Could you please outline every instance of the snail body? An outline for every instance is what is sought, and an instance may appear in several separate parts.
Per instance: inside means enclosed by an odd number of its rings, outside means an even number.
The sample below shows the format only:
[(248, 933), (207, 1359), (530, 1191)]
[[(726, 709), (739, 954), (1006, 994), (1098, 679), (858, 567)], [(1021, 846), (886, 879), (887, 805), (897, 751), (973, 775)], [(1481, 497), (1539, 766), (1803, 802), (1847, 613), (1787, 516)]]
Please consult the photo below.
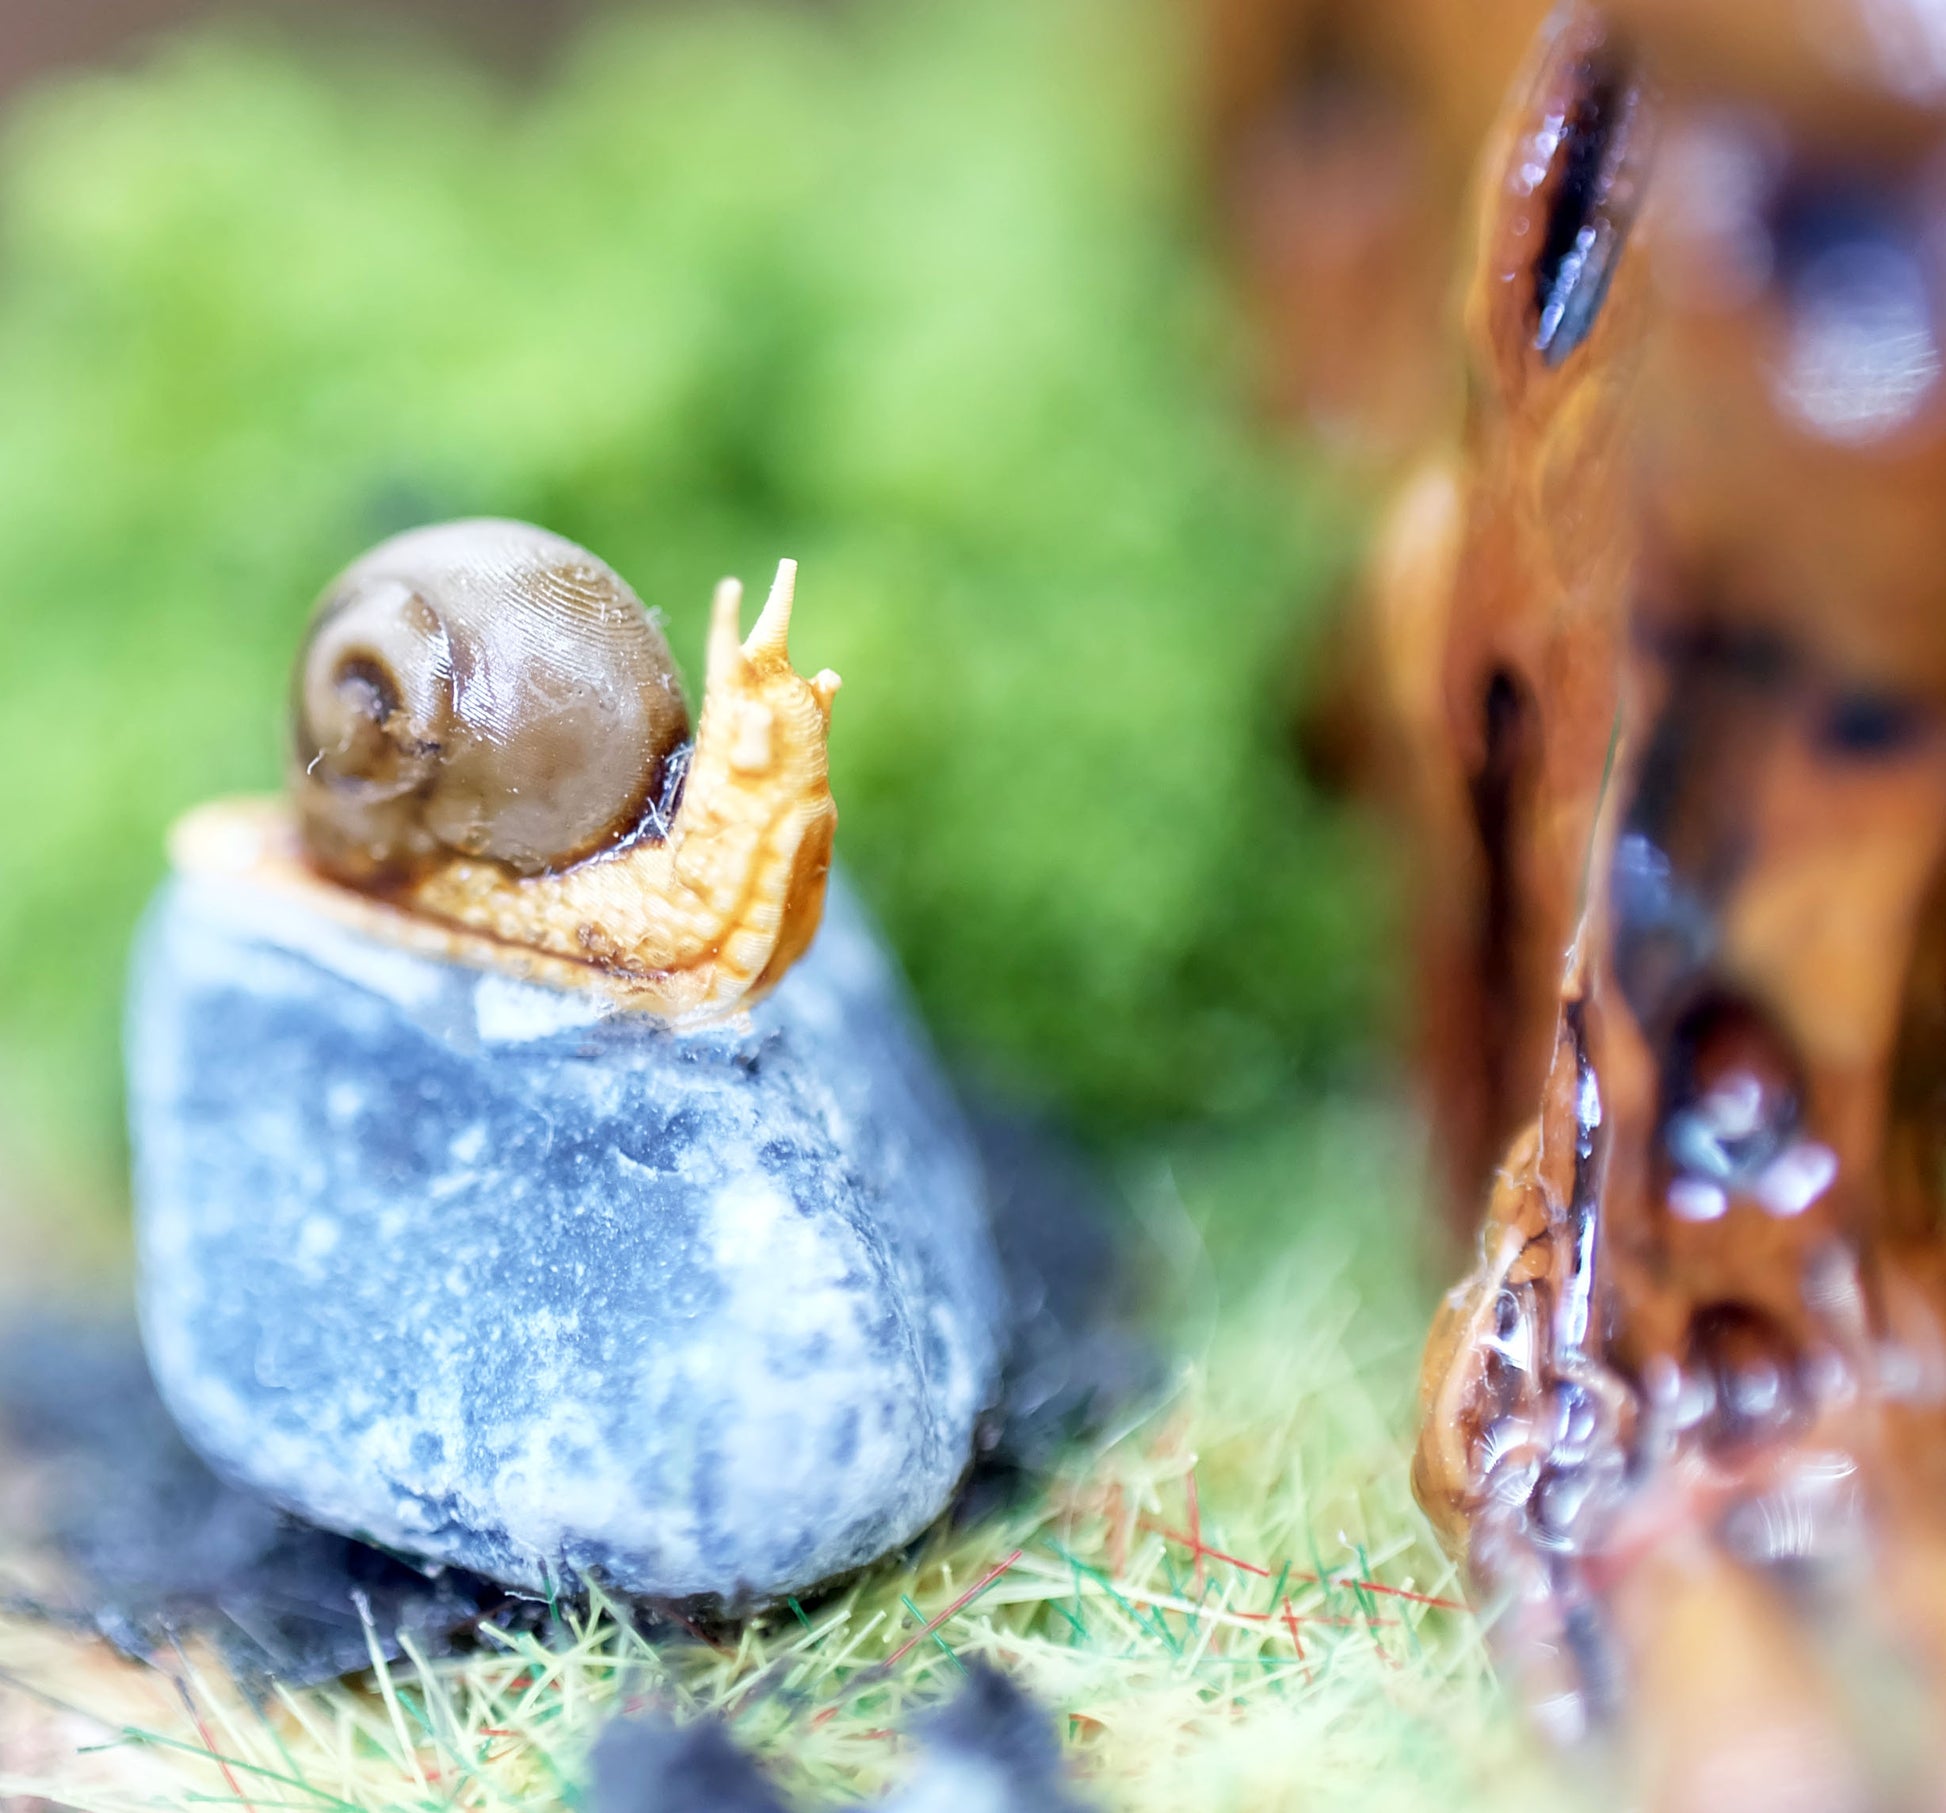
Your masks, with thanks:
[(470, 523), (414, 532), (374, 550), (325, 591), (296, 665), (289, 797), (201, 807), (173, 835), (174, 869), (138, 941), (127, 1027), (143, 1324), (153, 1372), (183, 1432), (217, 1469), (318, 1523), (537, 1592), (598, 1578), (611, 1590), (739, 1607), (801, 1591), (911, 1538), (940, 1511), (971, 1457), (976, 1422), (996, 1396), (1005, 1312), (979, 1168), (954, 1104), (865, 916), (828, 879), (835, 822), (824, 753), (835, 675), (798, 676), (785, 648), (795, 572), (788, 561), (747, 638), (733, 582), (717, 590), (694, 740), (660, 630), (616, 575), (581, 549), (520, 524)]

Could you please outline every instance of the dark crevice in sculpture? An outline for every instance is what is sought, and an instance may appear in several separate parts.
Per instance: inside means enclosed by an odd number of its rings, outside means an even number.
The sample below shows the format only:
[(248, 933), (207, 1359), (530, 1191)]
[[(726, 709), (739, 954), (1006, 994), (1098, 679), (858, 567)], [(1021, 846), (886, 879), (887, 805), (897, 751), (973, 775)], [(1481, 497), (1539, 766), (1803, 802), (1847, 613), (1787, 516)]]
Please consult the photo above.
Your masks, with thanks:
[[(1523, 937), (1518, 860), (1541, 747), (1540, 729), (1532, 697), (1518, 678), (1503, 667), (1490, 676), (1482, 703), (1484, 757), (1469, 783), (1470, 802), (1482, 860), (1483, 882), (1479, 937), (1479, 973), (1487, 1022), (1481, 1057), (1486, 1078), (1485, 1098), (1498, 1112), (1503, 1104), (1518, 1097), (1531, 1080), (1522, 1078), (1518, 1089), (1508, 1071), (1515, 1060), (1523, 999), (1520, 959)], [(1504, 1137), (1505, 1128), (1495, 1126), (1494, 1137)]]
[(1888, 1088), (1885, 1178), (1888, 1226), (1901, 1236), (1922, 1240), (1937, 1238), (1946, 1219), (1942, 1204), (1946, 1196), (1946, 872), (1935, 876), (1921, 916), (1894, 1047)]
[(1799, 1129), (1804, 1085), (1781, 1035), (1754, 1006), (1725, 994), (1707, 996), (1683, 1016), (1665, 1045), (1660, 1124), (1665, 1155), (1678, 1172), (1726, 1190), (1748, 1187), (1777, 1158)]
[(1649, 1037), (1663, 1037), (1698, 1000), (1720, 940), (1716, 914), (1750, 860), (1749, 804), (1756, 782), (1806, 689), (1802, 660), (1786, 642), (1768, 631), (1729, 625), (1707, 615), (1698, 626), (1646, 639), (1665, 676), (1666, 695), (1646, 740), (1612, 865), (1610, 887), (1616, 980), (1631, 1011)]
[(1698, 1425), (1704, 1445), (1720, 1457), (1730, 1458), (1781, 1439), (1809, 1421), (1797, 1347), (1789, 1331), (1775, 1318), (1746, 1302), (1724, 1301), (1701, 1305), (1692, 1314), (1684, 1372), (1708, 1391), (1708, 1406)]
[(1549, 179), (1553, 187), (1545, 237), (1533, 269), (1535, 318), (1534, 344), (1548, 365), (1557, 365), (1586, 340), (1598, 316), (1633, 214), (1633, 186), (1628, 179), (1637, 93), (1619, 59), (1605, 47), (1585, 57), (1577, 72), (1574, 96), (1562, 120)]

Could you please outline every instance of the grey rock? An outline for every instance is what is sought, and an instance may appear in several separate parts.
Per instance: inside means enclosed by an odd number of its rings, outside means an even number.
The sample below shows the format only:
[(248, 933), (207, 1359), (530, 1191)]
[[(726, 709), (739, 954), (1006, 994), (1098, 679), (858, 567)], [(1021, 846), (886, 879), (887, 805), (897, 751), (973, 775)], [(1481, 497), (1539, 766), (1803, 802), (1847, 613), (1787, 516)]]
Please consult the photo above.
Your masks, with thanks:
[(136, 950), (128, 1032), (143, 1335), (159, 1388), (185, 1434), (219, 1472), (332, 1529), (536, 1592), (593, 1576), (622, 1593), (744, 1606), (804, 1589), (897, 1547), (937, 1516), (972, 1457), (980, 1415), (994, 1402), (1007, 1308), (982, 1209), (979, 1170), (952, 1102), (869, 927), (840, 887), (813, 950), (743, 1024), (680, 1035), (582, 996), (427, 960), (367, 940), (289, 901), (226, 879), (176, 878), (154, 903)]
[(898, 1791), (883, 1802), (879, 1813), (1088, 1813), (1086, 1806), (1069, 1792), (1059, 1746), (1048, 1713), (997, 1669), (976, 1660), (967, 1665), (967, 1679), (954, 1699), (920, 1723), (921, 1749), (918, 1764)]
[(591, 1782), (583, 1801), (595, 1813), (791, 1813), (753, 1759), (738, 1746), (721, 1721), (709, 1715), (681, 1727), (658, 1715), (614, 1721), (604, 1729), (590, 1757)]
[[(873, 1813), (1090, 1813), (1089, 1806), (1071, 1793), (1049, 1713), (996, 1669), (976, 1659), (967, 1666), (967, 1678), (951, 1701), (914, 1720), (918, 1753), (904, 1780), (889, 1796), (870, 1803)], [(605, 1729), (590, 1756), (590, 1782), (582, 1802), (593, 1813), (788, 1813), (787, 1804), (718, 1718), (710, 1715), (680, 1726), (654, 1713), (614, 1722)]]

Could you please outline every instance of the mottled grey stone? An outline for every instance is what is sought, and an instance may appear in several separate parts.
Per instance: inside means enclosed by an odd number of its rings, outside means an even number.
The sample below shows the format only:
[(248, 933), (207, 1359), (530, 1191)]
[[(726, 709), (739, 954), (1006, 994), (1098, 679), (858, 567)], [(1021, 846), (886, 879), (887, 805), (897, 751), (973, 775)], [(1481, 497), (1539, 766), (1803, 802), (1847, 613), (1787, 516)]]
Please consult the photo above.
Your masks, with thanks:
[(680, 1035), (582, 996), (427, 960), (369, 941), (298, 905), (228, 879), (177, 878), (153, 905), (135, 955), (129, 1046), (144, 1341), (161, 1391), (187, 1436), (218, 1470), (323, 1525), (533, 1590), (592, 1574), (622, 1592), (746, 1604), (798, 1590), (875, 1558), (918, 1532), (941, 1510), (972, 1455), (977, 1420), (995, 1399), (1006, 1308), (984, 1217), (978, 1168), (951, 1100), (868, 926), (839, 887), (813, 950), (743, 1024)]
[[(966, 1679), (953, 1699), (914, 1720), (917, 1754), (900, 1787), (870, 1804), (870, 1813), (1089, 1813), (1088, 1806), (1070, 1793), (1051, 1716), (992, 1666), (976, 1659), (965, 1665)], [(584, 1805), (593, 1813), (787, 1813), (787, 1804), (749, 1754), (741, 1750), (720, 1718), (709, 1714), (682, 1727), (652, 1713), (610, 1723), (594, 1747)]]

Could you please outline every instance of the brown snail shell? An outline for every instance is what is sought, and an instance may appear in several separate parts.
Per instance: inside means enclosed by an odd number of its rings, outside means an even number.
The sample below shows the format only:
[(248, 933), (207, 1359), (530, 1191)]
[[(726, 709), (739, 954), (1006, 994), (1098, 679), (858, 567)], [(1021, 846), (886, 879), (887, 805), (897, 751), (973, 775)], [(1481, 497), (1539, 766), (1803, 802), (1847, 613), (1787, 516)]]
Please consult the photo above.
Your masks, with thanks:
[(354, 884), (419, 872), (449, 854), (491, 858), (524, 875), (564, 867), (635, 832), (660, 801), (671, 758), (688, 739), (689, 721), (666, 639), (630, 589), (609, 567), (568, 540), (521, 523), (476, 519), (417, 530), (387, 541), (351, 566), (324, 594), (300, 656), (293, 687), (293, 791), (308, 849), (326, 871)]
[(374, 549), (328, 589), (298, 661), (292, 801), (219, 803), (189, 815), (171, 842), (177, 866), (278, 888), (368, 934), (433, 956), (561, 986), (602, 988), (627, 1006), (685, 1023), (724, 1017), (765, 993), (808, 945), (820, 919), (837, 813), (828, 787), (827, 738), (836, 674), (797, 675), (786, 648), (796, 566), (786, 560), (749, 638), (739, 640), (740, 585), (725, 580), (714, 598), (703, 705), (693, 745), (665, 640), (625, 584), (590, 553), (529, 525), (481, 520), (414, 531)]

